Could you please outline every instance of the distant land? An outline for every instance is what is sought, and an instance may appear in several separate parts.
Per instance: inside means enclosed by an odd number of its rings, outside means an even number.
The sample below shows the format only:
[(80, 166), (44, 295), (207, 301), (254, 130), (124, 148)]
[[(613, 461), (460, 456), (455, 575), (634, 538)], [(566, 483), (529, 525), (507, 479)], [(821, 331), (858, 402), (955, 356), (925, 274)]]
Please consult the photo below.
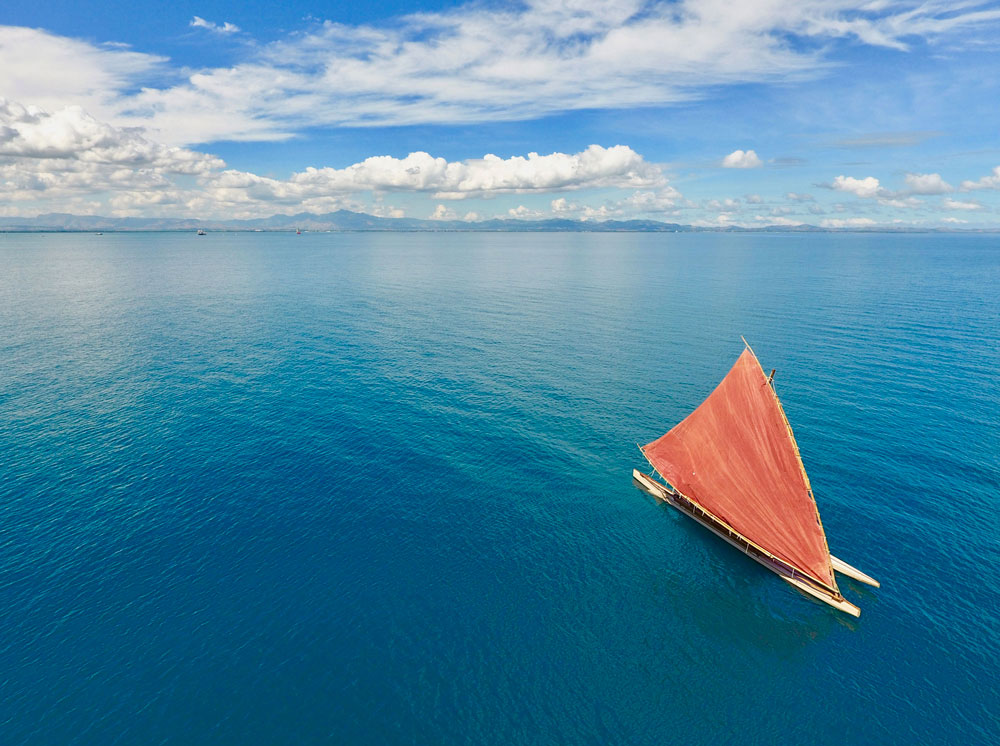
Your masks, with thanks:
[(0, 218), (0, 232), (187, 231), (292, 231), (297, 229), (305, 231), (461, 232), (804, 232), (977, 233), (996, 233), (998, 229), (971, 229), (869, 226), (842, 228), (829, 228), (810, 225), (718, 226), (697, 226), (648, 220), (617, 220), (591, 221), (555, 218), (540, 220), (510, 219), (494, 219), (474, 222), (407, 218), (387, 218), (345, 210), (325, 214), (303, 213), (292, 215), (277, 214), (267, 218), (250, 219), (206, 220), (187, 218), (161, 218), (82, 216), (64, 213), (44, 214), (34, 218), (12, 217)]

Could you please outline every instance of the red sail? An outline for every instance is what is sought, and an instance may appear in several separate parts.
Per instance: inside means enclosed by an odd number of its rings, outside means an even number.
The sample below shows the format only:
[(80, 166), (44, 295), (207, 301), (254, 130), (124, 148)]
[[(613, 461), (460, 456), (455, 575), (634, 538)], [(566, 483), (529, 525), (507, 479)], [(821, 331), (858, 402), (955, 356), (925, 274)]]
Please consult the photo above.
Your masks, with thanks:
[(653, 466), (673, 487), (762, 548), (828, 587), (836, 588), (828, 546), (798, 450), (780, 404), (751, 349), (747, 348), (720, 384), (698, 408), (666, 434), (642, 449)]

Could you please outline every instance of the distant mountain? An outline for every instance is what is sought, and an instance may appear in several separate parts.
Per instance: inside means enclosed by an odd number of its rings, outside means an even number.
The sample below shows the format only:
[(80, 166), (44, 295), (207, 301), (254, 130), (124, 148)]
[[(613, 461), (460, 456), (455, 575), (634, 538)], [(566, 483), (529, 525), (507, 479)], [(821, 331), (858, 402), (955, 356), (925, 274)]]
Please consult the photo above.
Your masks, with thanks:
[(0, 218), (0, 229), (10, 231), (192, 231), (200, 229), (208, 231), (289, 231), (297, 229), (307, 231), (615, 231), (690, 231), (691, 226), (644, 220), (595, 222), (565, 219), (532, 220), (496, 219), (476, 222), (429, 220), (410, 218), (386, 218), (345, 210), (325, 214), (303, 213), (292, 215), (280, 214), (260, 219), (204, 220), (189, 218), (121, 218), (51, 213), (32, 218)]
[(475, 222), (430, 220), (411, 218), (386, 218), (345, 210), (325, 214), (301, 213), (294, 215), (277, 214), (267, 218), (239, 220), (202, 220), (191, 218), (122, 218), (51, 213), (32, 218), (0, 218), (0, 231), (15, 232), (193, 231), (291, 231), (297, 229), (305, 231), (409, 231), (432, 232), (452, 231), (479, 232), (795, 232), (843, 232), (847, 230), (869, 232), (938, 232), (946, 229), (880, 228), (854, 229), (828, 229), (810, 225), (745, 227), (703, 227), (647, 220), (622, 220), (588, 221), (556, 218), (542, 220), (496, 219)]

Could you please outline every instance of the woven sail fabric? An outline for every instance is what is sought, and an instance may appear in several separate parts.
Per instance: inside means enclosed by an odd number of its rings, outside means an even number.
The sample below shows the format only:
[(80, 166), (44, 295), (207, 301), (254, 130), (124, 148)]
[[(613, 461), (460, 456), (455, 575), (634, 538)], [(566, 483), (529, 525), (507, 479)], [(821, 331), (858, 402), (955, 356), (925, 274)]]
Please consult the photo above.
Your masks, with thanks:
[(665, 435), (644, 447), (645, 456), (672, 486), (761, 547), (830, 588), (836, 588), (827, 543), (796, 446), (779, 403), (753, 352), (747, 347), (721, 383), (698, 408)]

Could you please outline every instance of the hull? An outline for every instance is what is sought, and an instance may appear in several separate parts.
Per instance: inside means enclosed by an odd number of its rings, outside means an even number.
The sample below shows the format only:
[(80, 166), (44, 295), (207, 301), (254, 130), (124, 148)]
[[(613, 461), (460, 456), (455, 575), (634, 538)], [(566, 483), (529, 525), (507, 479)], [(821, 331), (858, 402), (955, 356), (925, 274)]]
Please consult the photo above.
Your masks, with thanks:
[(862, 583), (877, 588), (881, 586), (879, 582), (843, 561), (831, 555), (831, 565), (835, 571)]
[[(786, 563), (761, 549), (733, 529), (707, 513), (695, 503), (651, 476), (634, 469), (633, 478), (640, 487), (658, 500), (668, 503), (756, 561), (802, 592), (839, 610), (856, 617), (860, 616), (860, 609), (840, 596), (834, 594)], [(862, 574), (852, 568), (856, 573)]]

